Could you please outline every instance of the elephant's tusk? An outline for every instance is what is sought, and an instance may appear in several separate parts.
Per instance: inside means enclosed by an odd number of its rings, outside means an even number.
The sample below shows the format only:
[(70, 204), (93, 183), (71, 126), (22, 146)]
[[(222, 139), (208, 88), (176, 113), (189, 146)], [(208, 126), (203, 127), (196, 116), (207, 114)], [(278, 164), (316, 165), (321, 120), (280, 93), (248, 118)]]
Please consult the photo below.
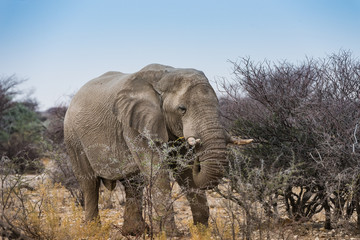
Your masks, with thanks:
[(189, 145), (193, 146), (199, 143), (200, 143), (201, 140), (200, 139), (196, 139), (193, 137), (189, 137), (187, 141)]
[(245, 145), (250, 143), (253, 142), (253, 139), (236, 139), (235, 137), (231, 137), (231, 143), (235, 144), (236, 145)]

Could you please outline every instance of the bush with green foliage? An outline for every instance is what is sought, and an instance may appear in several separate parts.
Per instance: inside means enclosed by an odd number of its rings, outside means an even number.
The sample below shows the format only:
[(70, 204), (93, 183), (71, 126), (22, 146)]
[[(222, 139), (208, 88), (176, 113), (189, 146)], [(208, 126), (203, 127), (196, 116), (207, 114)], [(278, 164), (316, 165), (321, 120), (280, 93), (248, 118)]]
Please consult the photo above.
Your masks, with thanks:
[(31, 100), (19, 101), (15, 101), (14, 98), (18, 93), (13, 89), (21, 82), (12, 77), (8, 78), (0, 79), (0, 110), (1, 108), (0, 117), (0, 153), (1, 157), (5, 156), (13, 161), (17, 164), (17, 170), (18, 172), (38, 170), (38, 165), (36, 160), (40, 157), (41, 151), (43, 127), (38, 115), (35, 111), (37, 103)]

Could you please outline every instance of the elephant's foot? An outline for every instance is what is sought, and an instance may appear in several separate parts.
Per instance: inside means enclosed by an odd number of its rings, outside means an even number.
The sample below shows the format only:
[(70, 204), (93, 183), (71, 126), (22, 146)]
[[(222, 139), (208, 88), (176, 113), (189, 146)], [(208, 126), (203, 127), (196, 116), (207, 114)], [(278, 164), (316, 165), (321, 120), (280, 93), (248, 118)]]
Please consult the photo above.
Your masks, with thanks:
[(149, 231), (149, 228), (147, 224), (143, 220), (141, 221), (124, 221), (124, 222), (121, 233), (125, 236), (129, 236), (127, 235), (134, 236), (139, 236), (143, 234), (144, 233)]

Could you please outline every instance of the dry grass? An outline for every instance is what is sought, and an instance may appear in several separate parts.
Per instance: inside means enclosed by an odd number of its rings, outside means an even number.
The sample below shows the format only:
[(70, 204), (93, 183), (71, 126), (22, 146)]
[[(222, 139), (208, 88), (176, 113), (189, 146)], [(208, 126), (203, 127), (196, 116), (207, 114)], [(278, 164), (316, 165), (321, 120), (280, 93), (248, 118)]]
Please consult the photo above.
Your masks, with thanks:
[[(39, 184), (38, 188), (33, 191), (27, 191), (23, 204), (26, 209), (13, 224), (18, 226), (24, 230), (26, 234), (38, 239), (95, 239), (109, 239), (111, 230), (113, 228), (112, 223), (113, 213), (110, 213), (110, 210), (102, 210), (100, 214), (104, 220), (100, 225), (98, 220), (87, 224), (83, 221), (83, 212), (82, 207), (76, 206), (75, 202), (61, 185), (57, 184), (54, 185), (48, 182)], [(18, 209), (12, 209), (15, 211)]]
[[(12, 223), (21, 228), (26, 234), (36, 239), (141, 239), (135, 237), (126, 238), (119, 233), (123, 222), (122, 218), (124, 197), (122, 190), (118, 185), (115, 192), (111, 194), (105, 188), (101, 188), (100, 201), (100, 213), (101, 223), (94, 221), (88, 224), (84, 222), (84, 213), (82, 207), (76, 205), (74, 200), (66, 189), (59, 184), (41, 183), (32, 190), (23, 190), (23, 206), (27, 209)], [(174, 239), (245, 239), (246, 222), (242, 210), (234, 204), (229, 205), (229, 201), (221, 198), (215, 193), (208, 192), (211, 217), (209, 227), (193, 226), (190, 208), (184, 196), (180, 196), (174, 205), (177, 225), (185, 233), (184, 237)], [(264, 217), (260, 223), (256, 223), (251, 229), (250, 239), (360, 239), (360, 235), (356, 235), (351, 229), (345, 227), (329, 231), (324, 229), (321, 223), (324, 219), (323, 213), (315, 217), (317, 221), (298, 223), (286, 218), (281, 218), (275, 222)], [(8, 215), (16, 212), (22, 204), (15, 204), (13, 208), (6, 211)], [(156, 234), (155, 239), (168, 239), (165, 233)], [(179, 194), (179, 186), (174, 187), (174, 196)], [(142, 239), (150, 239), (147, 235)], [(13, 194), (19, 194), (16, 190)]]

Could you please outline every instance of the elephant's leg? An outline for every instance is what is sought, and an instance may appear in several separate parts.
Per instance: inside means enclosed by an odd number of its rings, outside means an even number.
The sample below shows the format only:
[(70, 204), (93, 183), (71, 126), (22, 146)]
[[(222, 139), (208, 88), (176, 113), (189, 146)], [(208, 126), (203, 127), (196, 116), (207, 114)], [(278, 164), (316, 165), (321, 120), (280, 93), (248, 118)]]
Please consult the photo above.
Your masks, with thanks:
[(197, 190), (193, 191), (189, 190), (186, 192), (186, 196), (191, 208), (193, 219), (194, 225), (199, 224), (199, 223), (208, 226), (209, 212), (209, 208), (206, 196), (205, 191), (201, 190)]
[[(125, 136), (127, 136), (126, 141), (133, 158), (139, 169), (142, 175), (150, 187), (150, 189), (146, 195), (146, 201), (149, 207), (154, 210), (152, 216), (151, 216), (155, 232), (166, 230), (167, 236), (175, 236), (180, 235), (175, 225), (173, 205), (171, 199), (171, 191), (169, 175), (169, 170), (164, 169), (157, 153), (150, 150), (148, 140), (140, 138), (138, 133), (130, 129), (126, 129)], [(132, 139), (139, 139), (136, 141), (130, 139)]]
[(122, 235), (139, 235), (145, 232), (147, 226), (142, 216), (142, 202), (144, 185), (143, 181), (139, 180), (141, 176), (136, 176), (135, 178), (126, 180), (122, 182), (125, 188), (126, 198), (124, 217), (124, 223), (122, 229)]
[(83, 191), (84, 196), (85, 208), (85, 220), (88, 221), (95, 220), (98, 216), (99, 211), (98, 209), (99, 189), (100, 183), (100, 179), (96, 177), (90, 177), (92, 178), (84, 179), (80, 180), (80, 185)]
[(110, 180), (102, 178), (101, 179), (103, 184), (109, 191), (113, 191), (115, 189), (116, 185), (116, 181), (114, 180)]
[(194, 225), (199, 224), (199, 223), (208, 226), (209, 212), (209, 208), (205, 191), (196, 188), (192, 176), (192, 169), (188, 169), (178, 174), (174, 174), (178, 183), (185, 192), (186, 196), (191, 208), (193, 219)]
[(176, 226), (174, 217), (175, 213), (173, 207), (173, 202), (171, 198), (171, 186), (170, 182), (169, 173), (167, 169), (163, 169), (158, 172), (154, 180), (153, 187), (151, 190), (152, 195), (151, 197), (152, 205), (154, 209), (154, 221), (156, 229), (157, 230), (166, 232), (167, 236), (177, 236), (182, 234), (179, 231)]
[(85, 214), (85, 220), (90, 221), (96, 219), (98, 216), (98, 206), (99, 192), (100, 180), (95, 174), (93, 170), (90, 165), (86, 155), (80, 145), (73, 141), (69, 142), (66, 142), (69, 155), (70, 159), (74, 172), (84, 196)]
[(105, 198), (104, 207), (104, 208), (109, 209), (113, 208), (112, 200), (113, 190), (115, 189), (116, 185), (116, 181), (114, 180), (110, 180), (102, 178), (101, 179), (101, 180), (103, 184), (108, 191), (106, 191), (103, 193)]

